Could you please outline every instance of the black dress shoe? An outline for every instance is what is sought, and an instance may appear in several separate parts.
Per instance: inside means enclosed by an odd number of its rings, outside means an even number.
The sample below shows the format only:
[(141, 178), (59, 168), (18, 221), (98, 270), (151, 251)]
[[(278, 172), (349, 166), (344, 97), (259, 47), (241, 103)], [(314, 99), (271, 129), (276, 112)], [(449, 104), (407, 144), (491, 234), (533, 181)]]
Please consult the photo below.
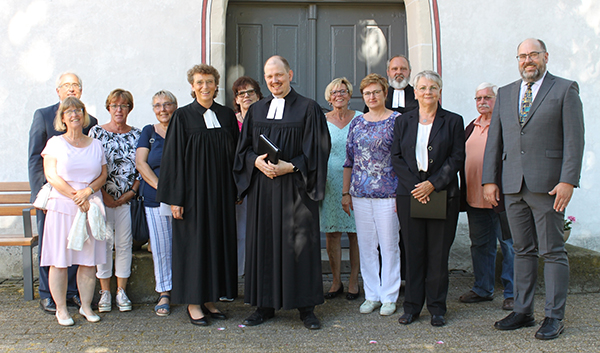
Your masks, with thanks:
[(414, 321), (419, 317), (419, 314), (414, 314), (404, 313), (398, 320), (399, 323), (405, 325), (411, 324)]
[(48, 313), (56, 313), (56, 307), (55, 303), (51, 297), (47, 297), (49, 298), (44, 298), (40, 300), (40, 306), (42, 309), (44, 311)]
[(360, 293), (360, 287), (357, 293), (352, 293), (348, 291), (346, 297), (347, 300), (354, 300), (358, 298)]
[(201, 306), (201, 309), (205, 314), (208, 313), (212, 319), (222, 320), (226, 320), (227, 318), (227, 317), (224, 313), (220, 312), (222, 311), (212, 312), (209, 310), (207, 308), (203, 303)]
[(542, 340), (548, 340), (557, 338), (564, 330), (564, 324), (562, 320), (553, 318), (545, 317), (539, 330), (535, 333), (535, 338)]
[(72, 297), (67, 299), (66, 304), (67, 302), (67, 306), (76, 307), (80, 308), (82, 304), (81, 303), (80, 296), (79, 298), (78, 294), (76, 294)]
[(431, 319), (431, 325), (436, 327), (440, 327), (445, 325), (446, 323), (445, 319), (443, 315), (433, 315)]
[(243, 324), (247, 326), (254, 326), (262, 324), (265, 321), (269, 319), (274, 317), (274, 309), (272, 308), (256, 308), (258, 309), (247, 318), (243, 321)]
[(339, 289), (337, 291), (333, 292), (327, 292), (324, 296), (325, 299), (332, 299), (338, 296), (343, 294), (344, 290), (343, 284), (341, 284)]
[(532, 314), (527, 314), (512, 312), (502, 320), (495, 322), (494, 327), (499, 330), (514, 330), (523, 327), (529, 327), (535, 325), (535, 320)]
[(313, 311), (307, 311), (309, 312), (301, 313), (301, 320), (303, 321), (304, 325), (307, 329), (313, 330), (320, 329), (321, 327), (320, 322), (316, 316), (315, 315)]
[(189, 310), (189, 305), (186, 310), (191, 323), (195, 325), (202, 326), (208, 326), (209, 324), (209, 323), (204, 315), (203, 317), (198, 319), (194, 319), (191, 315), (191, 314)]

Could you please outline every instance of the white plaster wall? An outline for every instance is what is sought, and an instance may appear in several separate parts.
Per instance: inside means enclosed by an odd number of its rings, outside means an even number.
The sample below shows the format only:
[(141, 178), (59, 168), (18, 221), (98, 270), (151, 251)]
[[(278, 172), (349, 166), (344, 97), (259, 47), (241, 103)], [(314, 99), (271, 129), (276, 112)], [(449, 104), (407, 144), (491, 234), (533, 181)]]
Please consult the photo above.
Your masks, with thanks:
[[(438, 0), (441, 27), (442, 69), (444, 83), (443, 94), (443, 104), (445, 108), (463, 115), (466, 124), (478, 116), (473, 99), (474, 90), (480, 82), (487, 81), (503, 86), (520, 78), (515, 57), (517, 44), (527, 37), (541, 38), (546, 43), (549, 54), (548, 71), (556, 75), (579, 82), (586, 127), (586, 142), (583, 168), (580, 188), (576, 190), (566, 213), (577, 218), (568, 243), (600, 251), (600, 219), (598, 215), (600, 159), (599, 130), (600, 101), (597, 97), (600, 90), (600, 42), (598, 38), (600, 31), (600, 2), (593, 0), (524, 1), (510, 0), (492, 1), (464, 0)], [(457, 243), (468, 242), (465, 232), (457, 236)]]
[[(186, 78), (186, 71), (201, 60), (201, 1), (150, 0), (124, 1), (107, 0), (101, 1), (49, 0), (3, 0), (0, 12), (0, 181), (27, 181), (27, 167), (28, 134), (34, 110), (56, 103), (55, 80), (60, 73), (68, 70), (78, 73), (84, 82), (82, 99), (92, 114), (102, 123), (109, 121), (109, 115), (104, 106), (105, 98), (113, 88), (125, 88), (133, 93), (135, 106), (128, 119), (129, 124), (140, 128), (156, 121), (150, 105), (152, 94), (161, 89), (170, 90), (177, 96), (180, 106), (191, 102), (189, 85)], [(21, 276), (20, 248), (0, 248), (0, 277)], [(20, 220), (0, 220), (0, 232), (7, 233), (20, 227)]]

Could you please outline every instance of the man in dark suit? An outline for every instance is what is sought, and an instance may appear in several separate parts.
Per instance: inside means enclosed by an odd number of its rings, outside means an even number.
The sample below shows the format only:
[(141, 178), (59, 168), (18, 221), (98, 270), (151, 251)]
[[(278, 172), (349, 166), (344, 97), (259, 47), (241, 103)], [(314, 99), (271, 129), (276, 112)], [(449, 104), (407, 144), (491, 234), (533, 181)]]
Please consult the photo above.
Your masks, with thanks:
[[(80, 98), (82, 93), (82, 86), (80, 78), (75, 73), (63, 73), (59, 77), (56, 83), (56, 91), (60, 101), (55, 104), (35, 111), (33, 121), (30, 129), (28, 169), (31, 192), (31, 201), (33, 202), (42, 186), (46, 183), (43, 167), (43, 160), (41, 153), (45, 146), (47, 141), (52, 137), (64, 133), (55, 130), (53, 125), (57, 110), (61, 102), (66, 98), (70, 96)], [(56, 312), (56, 307), (49, 290), (48, 281), (48, 267), (39, 267), (39, 284), (40, 306), (44, 311), (52, 313)], [(67, 293), (67, 302), (71, 305), (81, 305), (77, 290), (76, 281), (77, 266), (72, 266), (68, 272), (69, 281)], [(39, 255), (43, 244), (43, 233), (45, 218), (45, 213), (41, 210), (37, 210), (37, 222), (39, 238)], [(97, 124), (97, 119), (90, 115), (90, 125), (83, 130), (86, 135), (91, 127)]]
[[(387, 67), (387, 74), (390, 87), (387, 95), (385, 104), (386, 108), (396, 111), (402, 114), (415, 109), (418, 107), (418, 102), (416, 101), (413, 87), (409, 84), (411, 69), (410, 64), (407, 57), (402, 55), (397, 55), (388, 60)], [(365, 106), (364, 113), (368, 112), (368, 107)]]
[(519, 45), (517, 58), (522, 79), (500, 88), (492, 118), (485, 152), (482, 181), (484, 185), (484, 198), (494, 206), (499, 198), (498, 184), (501, 178), (509, 222), (515, 251), (514, 276), (515, 303), (513, 313), (494, 324), (498, 330), (511, 330), (535, 325), (533, 300), (537, 277), (538, 255), (544, 257), (544, 272), (546, 292), (545, 318), (535, 337), (539, 339), (554, 339), (565, 329), (563, 322), (569, 278), (569, 265), (563, 238), (564, 211), (571, 198), (574, 189), (579, 183), (584, 145), (584, 127), (582, 107), (577, 83), (551, 75), (546, 70), (548, 55), (545, 44), (539, 39), (527, 39)]

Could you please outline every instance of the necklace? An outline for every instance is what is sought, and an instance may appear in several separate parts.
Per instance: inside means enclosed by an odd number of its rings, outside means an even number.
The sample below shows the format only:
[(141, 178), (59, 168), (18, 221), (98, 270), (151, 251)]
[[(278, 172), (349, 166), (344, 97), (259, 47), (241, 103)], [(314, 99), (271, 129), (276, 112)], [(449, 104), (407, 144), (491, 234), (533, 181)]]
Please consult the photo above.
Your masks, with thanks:
[(66, 134), (64, 135), (65, 137), (70, 143), (76, 145), (74, 146), (79, 146), (79, 143), (81, 139), (80, 139), (77, 141), (74, 140), (69, 137)]

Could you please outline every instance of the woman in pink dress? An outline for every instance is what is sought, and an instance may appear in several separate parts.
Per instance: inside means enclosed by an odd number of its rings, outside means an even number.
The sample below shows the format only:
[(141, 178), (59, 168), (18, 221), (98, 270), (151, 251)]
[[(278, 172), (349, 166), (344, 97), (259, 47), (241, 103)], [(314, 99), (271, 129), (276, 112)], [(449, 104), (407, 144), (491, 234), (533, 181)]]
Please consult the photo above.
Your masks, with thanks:
[(77, 285), (82, 303), (79, 313), (91, 322), (96, 322), (101, 319), (92, 311), (91, 304), (95, 283), (95, 266), (106, 262), (106, 245), (104, 241), (97, 241), (91, 234), (88, 226), (89, 239), (85, 241), (81, 251), (67, 249), (68, 236), (78, 211), (87, 212), (94, 203), (104, 215), (104, 209), (101, 193), (96, 193), (105, 183), (107, 172), (104, 150), (100, 141), (84, 135), (82, 129), (89, 124), (90, 119), (83, 103), (75, 97), (68, 97), (61, 103), (54, 121), (54, 126), (57, 131), (66, 131), (63, 135), (51, 137), (42, 153), (44, 160), (44, 170), (46, 178), (53, 187), (47, 205), (47, 212), (44, 233), (44, 244), (40, 258), (40, 266), (50, 266), (49, 277), (49, 285), (52, 296), (56, 304), (56, 317), (60, 325), (71, 326), (74, 322), (67, 310), (66, 300), (67, 282), (67, 268), (72, 265), (79, 265), (77, 276)]

